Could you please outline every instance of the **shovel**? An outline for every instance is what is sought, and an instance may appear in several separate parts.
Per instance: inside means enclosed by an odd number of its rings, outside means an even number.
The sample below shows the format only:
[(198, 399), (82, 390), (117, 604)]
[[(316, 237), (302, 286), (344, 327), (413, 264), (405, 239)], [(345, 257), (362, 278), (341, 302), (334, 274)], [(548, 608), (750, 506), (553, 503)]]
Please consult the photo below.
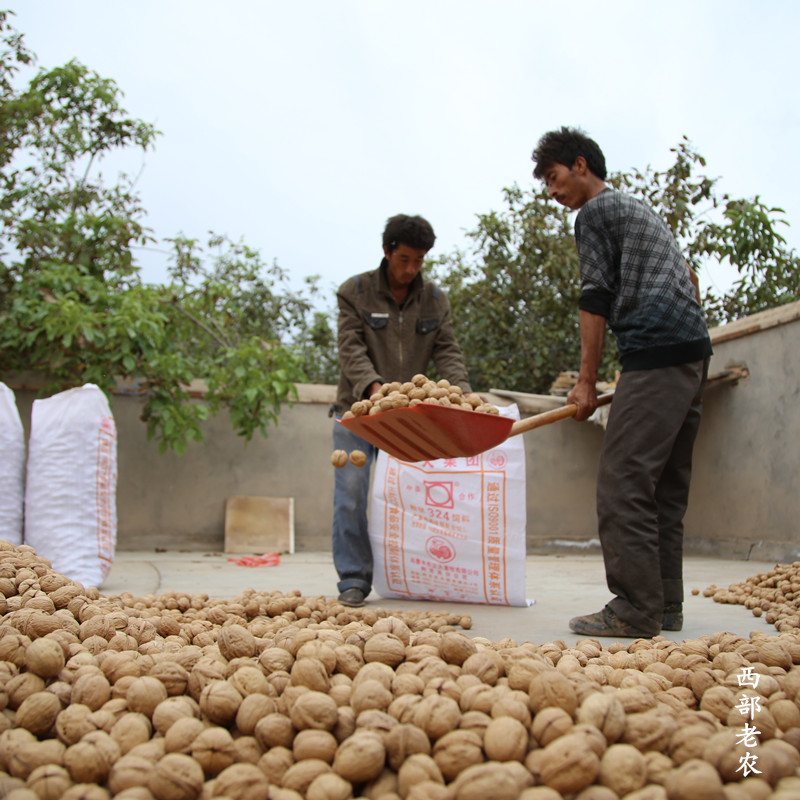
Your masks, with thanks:
[[(397, 459), (410, 462), (473, 456), (496, 447), (510, 437), (573, 416), (577, 411), (577, 405), (571, 404), (517, 421), (497, 415), (426, 403), (421, 403), (415, 406), (386, 411), (373, 415), (366, 415), (340, 420), (341, 424), (360, 437)], [(598, 407), (612, 402), (613, 392), (597, 397)]]

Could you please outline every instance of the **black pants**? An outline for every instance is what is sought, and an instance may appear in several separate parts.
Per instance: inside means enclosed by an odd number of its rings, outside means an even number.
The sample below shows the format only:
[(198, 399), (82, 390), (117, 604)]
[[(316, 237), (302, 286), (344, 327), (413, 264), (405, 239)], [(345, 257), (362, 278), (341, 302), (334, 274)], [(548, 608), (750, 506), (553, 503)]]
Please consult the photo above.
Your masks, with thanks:
[(608, 604), (621, 619), (655, 635), (660, 632), (664, 605), (683, 601), (683, 519), (688, 502), (693, 448), (700, 421), (708, 360), (671, 367), (622, 373), (611, 407), (599, 468), (597, 492), (598, 524), (608, 586), (615, 598)]

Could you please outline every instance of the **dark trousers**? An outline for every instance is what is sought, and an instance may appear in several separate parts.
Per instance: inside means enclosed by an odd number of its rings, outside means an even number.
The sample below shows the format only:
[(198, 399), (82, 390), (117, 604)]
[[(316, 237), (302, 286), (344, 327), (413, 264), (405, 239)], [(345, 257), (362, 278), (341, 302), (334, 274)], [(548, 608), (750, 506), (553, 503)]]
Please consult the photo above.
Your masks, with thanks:
[(688, 502), (693, 448), (701, 416), (703, 391), (707, 375), (708, 361), (701, 361), (672, 367), (622, 373), (611, 407), (598, 473), (597, 500), (598, 523), (608, 587), (615, 596), (609, 605), (621, 619), (654, 635), (660, 632), (664, 605), (683, 601), (683, 519)]

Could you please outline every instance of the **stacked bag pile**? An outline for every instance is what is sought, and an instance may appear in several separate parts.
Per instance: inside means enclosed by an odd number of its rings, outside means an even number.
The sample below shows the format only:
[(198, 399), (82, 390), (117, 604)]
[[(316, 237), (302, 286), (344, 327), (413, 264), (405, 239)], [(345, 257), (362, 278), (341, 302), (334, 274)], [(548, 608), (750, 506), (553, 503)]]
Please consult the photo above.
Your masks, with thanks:
[(100, 586), (111, 568), (116, 544), (117, 521), (116, 516), (116, 428), (106, 396), (96, 385), (89, 384), (34, 401), (31, 414), (30, 438), (26, 449), (25, 434), (13, 392), (8, 386), (0, 382), (0, 538), (14, 545), (27, 544), (49, 560), (55, 569), (74, 580), (90, 586)]

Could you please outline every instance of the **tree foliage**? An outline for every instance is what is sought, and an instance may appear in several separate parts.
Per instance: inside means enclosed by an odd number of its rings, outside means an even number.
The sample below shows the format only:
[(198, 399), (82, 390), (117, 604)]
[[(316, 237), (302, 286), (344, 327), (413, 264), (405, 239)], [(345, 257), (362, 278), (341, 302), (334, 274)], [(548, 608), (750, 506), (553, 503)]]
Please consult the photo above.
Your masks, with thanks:
[(333, 334), (315, 305), (316, 278), (308, 279), (302, 292), (290, 291), (287, 276), (277, 265), (266, 266), (256, 251), (212, 234), (207, 251), (182, 234), (174, 238), (168, 285), (144, 285), (133, 252), (153, 241), (132, 181), (125, 174), (106, 184), (99, 168), (104, 157), (118, 148), (152, 148), (158, 135), (155, 127), (126, 115), (118, 86), (75, 61), (50, 70), (39, 69), (26, 85), (17, 73), (34, 65), (35, 58), (2, 11), (0, 15), (0, 227), (0, 373), (35, 369), (51, 376), (45, 393), (92, 382), (108, 392), (121, 383), (143, 398), (142, 418), (162, 448), (183, 452), (190, 440), (202, 440), (202, 422), (225, 406), (235, 430), (247, 439), (276, 422), (281, 403), (292, 399), (296, 382), (315, 378), (302, 368), (309, 362), (320, 378), (331, 376)]
[(435, 276), (448, 293), (457, 336), (461, 345), (472, 384), (483, 390), (493, 387), (512, 388), (522, 391), (544, 391), (564, 365), (575, 365), (580, 359), (580, 343), (576, 310), (580, 290), (577, 255), (568, 215), (549, 201), (545, 192), (527, 192), (514, 185), (504, 190), (505, 210), (479, 215), (476, 229), (468, 234), (474, 243), (472, 258), (460, 251), (443, 257), (433, 264)]
[[(454, 323), (473, 384), (483, 390), (493, 387), (545, 394), (560, 371), (577, 370), (581, 361), (577, 305), (580, 289), (578, 258), (573, 233), (572, 214), (548, 198), (545, 188), (537, 185), (525, 190), (516, 185), (503, 191), (504, 209), (478, 215), (476, 227), (467, 234), (473, 243), (470, 252), (456, 251), (431, 263), (433, 274), (448, 293), (453, 309)], [(717, 191), (718, 179), (704, 175), (705, 160), (685, 137), (672, 151), (675, 162), (665, 171), (633, 171), (611, 175), (608, 182), (650, 204), (666, 220), (693, 267), (700, 272), (714, 261), (735, 267), (739, 276), (728, 292), (718, 293), (709, 289), (702, 300), (709, 324), (717, 324), (800, 298), (800, 266), (796, 252), (788, 247), (778, 228), (786, 225), (781, 209), (765, 206), (760, 199), (733, 199)], [(598, 377), (610, 381), (618, 365), (613, 337), (607, 338)]]
[(695, 172), (706, 167), (706, 161), (685, 136), (672, 151), (675, 158), (673, 166), (660, 172), (649, 167), (643, 172), (635, 170), (613, 176), (612, 183), (619, 188), (637, 196), (660, 212), (672, 229), (692, 266), (700, 273), (714, 262), (734, 268), (738, 275), (729, 290), (722, 292), (709, 288), (702, 301), (710, 324), (721, 324), (789, 302), (800, 299), (800, 259), (779, 231), (788, 227), (782, 208), (766, 206), (758, 195), (752, 198), (734, 198), (718, 192), (719, 179)]

